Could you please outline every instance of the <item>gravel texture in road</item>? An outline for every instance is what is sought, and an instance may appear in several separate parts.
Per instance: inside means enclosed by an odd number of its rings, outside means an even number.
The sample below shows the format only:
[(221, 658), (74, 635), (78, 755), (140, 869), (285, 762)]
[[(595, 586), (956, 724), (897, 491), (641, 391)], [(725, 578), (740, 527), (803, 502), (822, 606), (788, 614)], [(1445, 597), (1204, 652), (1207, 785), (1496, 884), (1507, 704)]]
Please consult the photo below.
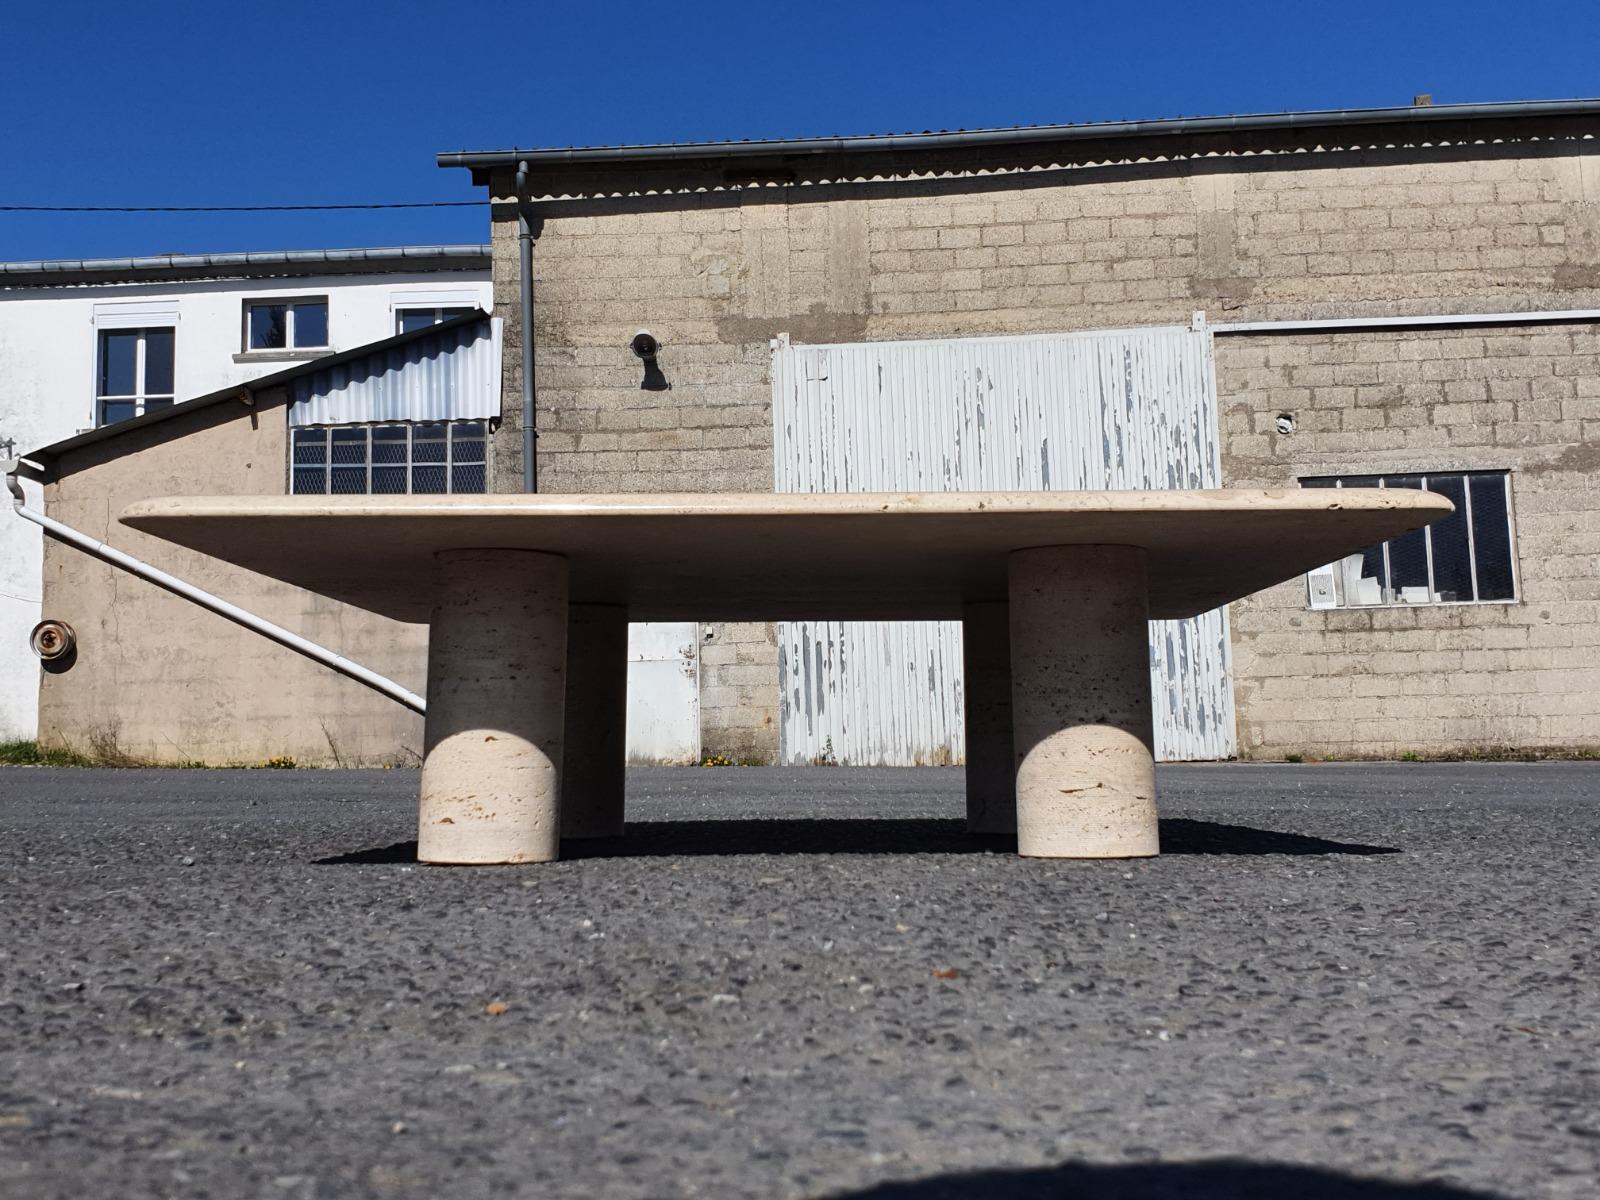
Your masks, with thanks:
[(1345, 1200), (1591, 1199), (1600, 1195), (1600, 766), (1394, 765), (1164, 767), (1162, 858), (1133, 862), (1029, 861), (963, 831), (959, 770), (651, 769), (630, 774), (629, 834), (540, 867), (442, 868), (414, 864), (415, 772), (0, 770), (0, 1197), (874, 1197), (1032, 1197)]

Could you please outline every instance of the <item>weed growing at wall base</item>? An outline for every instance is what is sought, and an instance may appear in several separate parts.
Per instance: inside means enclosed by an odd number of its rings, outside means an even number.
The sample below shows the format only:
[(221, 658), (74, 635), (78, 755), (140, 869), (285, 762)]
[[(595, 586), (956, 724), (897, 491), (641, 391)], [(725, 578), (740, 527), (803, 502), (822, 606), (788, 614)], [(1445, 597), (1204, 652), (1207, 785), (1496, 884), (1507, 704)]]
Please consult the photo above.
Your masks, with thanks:
[(19, 766), (86, 767), (99, 765), (94, 759), (69, 749), (42, 747), (34, 740), (12, 740), (0, 742), (0, 765)]
[[(31, 766), (67, 768), (152, 768), (186, 770), (221, 767), (238, 769), (249, 765), (238, 763), (215, 764), (196, 759), (186, 759), (161, 761), (137, 757), (124, 751), (112, 740), (102, 737), (91, 737), (89, 752), (83, 752), (69, 746), (42, 745), (34, 740), (21, 739), (0, 741), (0, 766)], [(294, 768), (299, 765), (288, 756), (278, 756), (254, 765), (266, 768)]]
[(129, 755), (119, 749), (107, 754), (103, 743), (92, 742), (90, 753), (81, 752), (69, 746), (40, 745), (37, 741), (22, 739), (0, 742), (0, 766), (36, 766), (90, 768), (99, 767), (160, 767), (170, 769), (203, 769), (212, 764), (190, 759), (164, 762), (144, 760)]

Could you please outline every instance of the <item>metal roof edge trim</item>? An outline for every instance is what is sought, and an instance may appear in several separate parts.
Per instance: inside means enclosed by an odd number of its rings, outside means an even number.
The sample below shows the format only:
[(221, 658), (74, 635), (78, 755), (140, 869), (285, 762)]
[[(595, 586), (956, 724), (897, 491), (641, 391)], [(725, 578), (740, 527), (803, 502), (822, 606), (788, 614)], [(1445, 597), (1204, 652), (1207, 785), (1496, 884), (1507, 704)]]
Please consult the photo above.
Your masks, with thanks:
[(137, 276), (143, 274), (191, 273), (200, 279), (213, 272), (266, 272), (275, 268), (299, 274), (360, 272), (391, 264), (400, 267), (416, 264), (458, 263), (462, 269), (489, 265), (493, 248), (487, 244), (440, 244), (432, 245), (315, 250), (226, 252), (188, 255), (181, 254), (93, 259), (28, 260), (0, 263), (0, 287), (17, 278), (52, 282), (80, 276)]

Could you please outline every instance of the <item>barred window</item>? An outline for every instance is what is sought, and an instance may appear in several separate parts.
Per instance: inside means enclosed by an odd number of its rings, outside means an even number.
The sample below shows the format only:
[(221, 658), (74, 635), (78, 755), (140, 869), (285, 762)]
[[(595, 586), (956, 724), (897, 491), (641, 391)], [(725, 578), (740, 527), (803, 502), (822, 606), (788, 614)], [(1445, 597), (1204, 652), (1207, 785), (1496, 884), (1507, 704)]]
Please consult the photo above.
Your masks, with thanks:
[(293, 494), (481, 494), (486, 492), (486, 424), (479, 421), (294, 428), (291, 433), (291, 490)]
[(1509, 472), (1484, 471), (1305, 478), (1301, 486), (1323, 488), (1411, 488), (1443, 495), (1455, 505), (1454, 513), (1428, 526), (1375, 545), (1307, 574), (1309, 605), (1315, 609), (1505, 602), (1517, 600)]

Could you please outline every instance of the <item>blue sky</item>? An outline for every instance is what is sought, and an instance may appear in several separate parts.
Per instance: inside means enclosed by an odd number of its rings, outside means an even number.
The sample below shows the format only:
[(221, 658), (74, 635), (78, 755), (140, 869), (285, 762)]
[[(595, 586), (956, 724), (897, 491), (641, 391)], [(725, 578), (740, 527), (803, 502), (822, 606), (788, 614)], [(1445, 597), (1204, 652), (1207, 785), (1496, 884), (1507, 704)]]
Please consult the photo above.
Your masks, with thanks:
[[(1594, 0), (1402, 0), (1092, 3), (812, 0), (805, 4), (576, 2), (560, 3), (284, 0), (266, 6), (192, 0), (12, 4), (4, 14), (0, 205), (162, 205), (342, 203), (480, 199), (466, 172), (438, 170), (432, 156), (448, 149), (814, 135), (1400, 104), (1425, 91), (1439, 103), (1600, 95), (1600, 5)], [(0, 214), (0, 260), (484, 240), (487, 209), (451, 208), (364, 213), (124, 215)]]

